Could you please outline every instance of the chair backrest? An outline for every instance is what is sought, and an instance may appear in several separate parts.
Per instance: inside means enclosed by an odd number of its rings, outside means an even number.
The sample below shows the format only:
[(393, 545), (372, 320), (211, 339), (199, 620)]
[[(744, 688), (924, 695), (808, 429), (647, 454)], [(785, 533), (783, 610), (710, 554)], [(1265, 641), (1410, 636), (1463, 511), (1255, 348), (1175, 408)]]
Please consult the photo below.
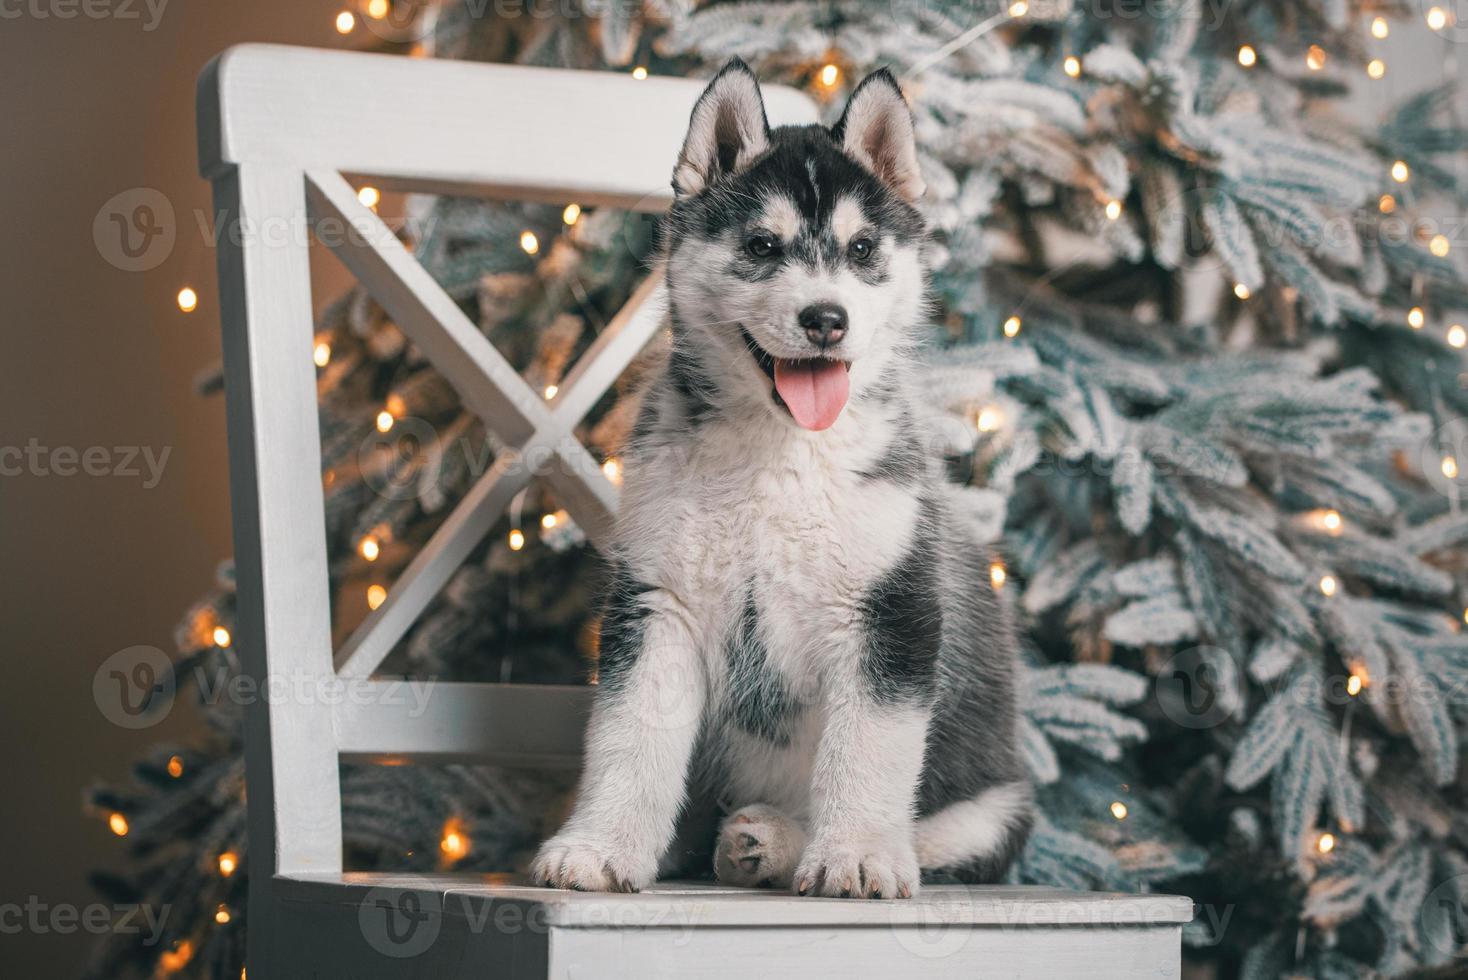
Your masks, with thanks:
[[(617, 493), (574, 433), (575, 426), (663, 323), (662, 285), (655, 275), (639, 289), (548, 400), (530, 388), (369, 208), (361, 204), (344, 174), (370, 178), (375, 186), (653, 211), (668, 205), (670, 172), (701, 82), (251, 45), (232, 49), (211, 62), (199, 82), (200, 171), (214, 184), (238, 593), (235, 641), (243, 667), (265, 693), (246, 713), (251, 881), (267, 883), (273, 876), (341, 871), (340, 758), (471, 759), (539, 764), (575, 762), (587, 703), (587, 689), (374, 680), (375, 669), (523, 487), (543, 478), (594, 542), (606, 539)], [(306, 229), (330, 217), (355, 233), (321, 237), (495, 434), (519, 450), (496, 458), (343, 648), (333, 654)], [(800, 92), (773, 86), (764, 91), (775, 124), (815, 122), (816, 106)]]

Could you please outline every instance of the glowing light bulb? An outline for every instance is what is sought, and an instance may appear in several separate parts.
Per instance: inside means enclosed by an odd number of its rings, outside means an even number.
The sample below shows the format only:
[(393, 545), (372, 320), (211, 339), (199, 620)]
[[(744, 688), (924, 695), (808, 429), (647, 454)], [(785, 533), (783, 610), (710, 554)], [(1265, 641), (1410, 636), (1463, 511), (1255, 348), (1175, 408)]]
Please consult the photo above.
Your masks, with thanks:
[(990, 571), (991, 582), (994, 588), (998, 589), (1003, 588), (1007, 580), (1007, 572), (1002, 563), (998, 561), (991, 562)]
[(313, 349), (313, 361), (317, 367), (322, 368), (326, 367), (330, 362), (332, 351), (330, 344), (325, 342), (318, 342)]
[(218, 924), (228, 924), (231, 920), (231, 915), (227, 906), (223, 904), (219, 904), (214, 915), (214, 921)]
[(335, 28), (339, 34), (346, 35), (351, 33), (354, 29), (356, 25), (356, 19), (354, 14), (350, 11), (345, 10), (338, 13), (335, 19)]
[(1427, 25), (1431, 30), (1437, 31), (1442, 29), (1448, 24), (1448, 16), (1445, 10), (1441, 7), (1437, 6), (1432, 6), (1426, 13), (1425, 17)]
[(1443, 457), (1440, 467), (1443, 476), (1448, 479), (1456, 479), (1459, 473), (1459, 466), (1454, 456), (1448, 455)]
[(359, 543), (358, 550), (364, 559), (370, 562), (377, 560), (380, 554), (380, 544), (376, 537), (372, 535), (365, 535)]
[(456, 861), (461, 859), (469, 853), (469, 841), (468, 836), (461, 822), (456, 819), (452, 819), (444, 825), (440, 842), (440, 849), (447, 859), (451, 861)]
[(605, 477), (615, 485), (620, 485), (622, 477), (622, 467), (619, 460), (615, 458), (608, 458), (602, 465), (602, 471)]
[(1370, 29), (1373, 36), (1378, 39), (1386, 39), (1389, 35), (1390, 29), (1388, 21), (1383, 17), (1377, 16), (1371, 22)]
[(1237, 56), (1238, 63), (1243, 67), (1248, 68), (1253, 67), (1257, 62), (1257, 53), (1252, 46), (1245, 44), (1238, 49)]
[(1425, 313), (1420, 306), (1415, 306), (1408, 310), (1406, 320), (1409, 326), (1413, 329), (1421, 329), (1425, 322)]
[(635, 80), (645, 80), (648, 76), (648, 69), (644, 66), (637, 66), (632, 70), (631, 75)]
[(212, 632), (211, 637), (215, 645), (221, 648), (227, 648), (230, 644), (232, 640), (231, 634), (227, 628), (221, 625), (214, 628)]
[(841, 81), (841, 71), (839, 66), (834, 63), (827, 63), (820, 70), (817, 76), (818, 83), (821, 87), (829, 90), (835, 88)]
[(1003, 323), (1003, 332), (1006, 337), (1013, 338), (1017, 336), (1021, 330), (1022, 324), (1021, 318), (1017, 316), (1011, 316)]
[(1394, 196), (1390, 194), (1384, 194), (1379, 199), (1378, 206), (1381, 213), (1385, 214), (1389, 214), (1395, 211), (1397, 202)]
[(1123, 209), (1122, 202), (1113, 198), (1107, 202), (1105, 206), (1105, 213), (1108, 220), (1115, 221), (1121, 216)]
[(1113, 801), (1109, 808), (1113, 817), (1119, 821), (1124, 819), (1128, 816), (1129, 810), (1125, 803), (1118, 801)]
[(1447, 236), (1440, 234), (1436, 234), (1430, 239), (1428, 247), (1430, 252), (1435, 256), (1441, 258), (1445, 257), (1449, 254), (1450, 248), (1450, 241)]
[(1327, 854), (1334, 850), (1337, 842), (1335, 837), (1332, 833), (1326, 832), (1320, 835), (1317, 841), (1316, 847), (1320, 854)]
[(1009, 13), (1012, 18), (1023, 18), (1028, 12), (1028, 3), (1023, 0), (1017, 0), (1009, 6)]
[(1354, 697), (1359, 695), (1364, 687), (1364, 683), (1360, 675), (1353, 673), (1347, 678), (1346, 689), (1348, 695)]
[(373, 584), (368, 587), (366, 596), (369, 609), (374, 610), (378, 609), (385, 601), (387, 597), (387, 589), (379, 584)]
[(221, 875), (225, 877), (229, 877), (237, 870), (239, 858), (235, 852), (230, 851), (226, 851), (219, 856), (217, 862), (218, 869)]
[(545, 386), (543, 393), (545, 399), (550, 400), (555, 398), (559, 390), (558, 385), (550, 384)]
[(538, 238), (533, 231), (527, 229), (522, 232), (519, 239), (519, 244), (523, 251), (530, 255), (536, 255), (541, 247)]
[(576, 224), (582, 213), (580, 205), (575, 203), (570, 203), (564, 209), (562, 215), (563, 223), (568, 226), (572, 226)]
[(1366, 67), (1367, 73), (1371, 79), (1376, 80), (1383, 78), (1386, 73), (1386, 63), (1380, 58), (1369, 61)]
[(1338, 583), (1334, 576), (1328, 574), (1323, 576), (1319, 581), (1319, 590), (1327, 597), (1334, 595), (1338, 588)]
[(1242, 282), (1234, 283), (1233, 292), (1236, 297), (1241, 300), (1248, 300), (1252, 294), (1250, 288)]
[(390, 4), (389, 0), (369, 0), (366, 6), (365, 11), (369, 17), (375, 20), (381, 20), (385, 18), (390, 11)]
[(395, 420), (391, 412), (384, 409), (377, 414), (376, 421), (376, 426), (379, 432), (385, 433), (391, 430), (394, 424)]
[(194, 952), (192, 943), (188, 940), (181, 940), (171, 949), (161, 954), (158, 961), (161, 969), (166, 973), (176, 973), (185, 968), (192, 958)]
[(179, 290), (176, 297), (177, 305), (181, 312), (188, 313), (192, 312), (197, 308), (198, 302), (198, 296), (195, 290), (186, 286)]
[(1406, 183), (1410, 177), (1410, 170), (1406, 162), (1401, 160), (1397, 160), (1391, 165), (1390, 174), (1392, 179), (1398, 183)]
[(544, 529), (553, 529), (558, 524), (558, 516), (554, 513), (546, 513), (541, 519), (541, 524)]
[(1306, 62), (1308, 68), (1313, 71), (1321, 70), (1324, 66), (1326, 61), (1326, 52), (1320, 45), (1311, 45), (1307, 51)]
[(1341, 516), (1336, 510), (1327, 510), (1321, 517), (1321, 523), (1324, 528), (1329, 531), (1339, 531), (1343, 525), (1343, 521)]
[(174, 755), (167, 762), (166, 770), (171, 777), (176, 779), (181, 777), (184, 771), (184, 763), (180, 756)]
[(1066, 57), (1063, 62), (1063, 71), (1068, 77), (1076, 78), (1080, 76), (1082, 69), (1082, 65), (1081, 60), (1077, 57), (1073, 55)]
[(524, 547), (526, 539), (522, 531), (518, 529), (512, 529), (508, 536), (508, 545), (512, 551), (519, 551)]
[(1002, 424), (1002, 414), (998, 408), (991, 406), (985, 406), (979, 412), (975, 423), (980, 432), (986, 433), (995, 431)]
[(372, 186), (364, 186), (358, 190), (357, 197), (360, 203), (367, 207), (375, 210), (381, 199), (381, 195), (379, 190)]
[(1452, 348), (1463, 349), (1468, 342), (1468, 332), (1462, 324), (1454, 324), (1449, 327), (1446, 336), (1447, 342)]
[(127, 835), (129, 831), (129, 824), (125, 816), (119, 812), (113, 812), (109, 814), (108, 823), (109, 828), (116, 836), (123, 837)]

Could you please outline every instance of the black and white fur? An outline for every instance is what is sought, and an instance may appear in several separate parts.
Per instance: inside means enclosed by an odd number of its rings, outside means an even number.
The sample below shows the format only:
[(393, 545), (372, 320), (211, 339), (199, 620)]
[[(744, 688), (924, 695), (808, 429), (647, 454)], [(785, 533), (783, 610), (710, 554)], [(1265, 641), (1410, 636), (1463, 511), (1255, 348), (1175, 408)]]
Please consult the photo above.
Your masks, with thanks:
[[(723, 70), (698, 101), (674, 176), (676, 199), (666, 225), (673, 345), (666, 371), (649, 391), (628, 452), (610, 595), (601, 632), (600, 679), (576, 807), (561, 832), (541, 848), (531, 873), (538, 883), (590, 890), (637, 890), (654, 881), (690, 795), (711, 794), (726, 815), (712, 850), (720, 881), (830, 896), (909, 898), (923, 879), (992, 882), (1002, 877), (1030, 831), (1032, 798), (1015, 745), (1015, 640), (979, 543), (953, 513), (929, 453), (910, 358), (925, 307), (924, 226), (914, 204), (923, 191), (909, 110), (892, 75), (879, 71), (859, 85), (837, 127), (768, 127), (756, 78), (737, 60)], [(802, 429), (771, 390), (772, 360), (835, 357), (849, 365), (850, 396), (841, 415), (824, 432)], [(816, 343), (799, 319), (813, 303), (844, 308), (847, 328), (835, 342)]]

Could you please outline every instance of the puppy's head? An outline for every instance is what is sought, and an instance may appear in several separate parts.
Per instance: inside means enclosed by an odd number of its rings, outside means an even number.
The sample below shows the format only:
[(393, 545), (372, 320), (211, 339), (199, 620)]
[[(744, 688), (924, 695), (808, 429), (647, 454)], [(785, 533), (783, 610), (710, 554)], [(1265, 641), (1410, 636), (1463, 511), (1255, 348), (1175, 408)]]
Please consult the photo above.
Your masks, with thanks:
[(836, 126), (769, 127), (756, 77), (737, 58), (722, 70), (697, 102), (673, 178), (676, 199), (668, 220), (668, 272), (673, 303), (689, 344), (722, 393), (759, 401), (781, 417), (811, 431), (830, 427), (850, 401), (878, 384), (911, 337), (924, 305), (923, 223), (913, 204), (923, 192), (910, 112), (893, 77), (883, 69), (860, 83)]

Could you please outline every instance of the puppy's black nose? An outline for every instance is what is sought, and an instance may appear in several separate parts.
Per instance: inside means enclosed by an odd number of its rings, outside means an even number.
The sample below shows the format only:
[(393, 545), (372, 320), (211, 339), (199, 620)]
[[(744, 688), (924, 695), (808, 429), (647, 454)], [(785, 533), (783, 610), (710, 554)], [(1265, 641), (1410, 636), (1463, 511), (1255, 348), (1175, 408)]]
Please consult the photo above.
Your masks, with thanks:
[(799, 312), (798, 320), (811, 342), (822, 348), (828, 347), (840, 341), (845, 335), (848, 322), (846, 311), (840, 306), (829, 302), (810, 305)]

